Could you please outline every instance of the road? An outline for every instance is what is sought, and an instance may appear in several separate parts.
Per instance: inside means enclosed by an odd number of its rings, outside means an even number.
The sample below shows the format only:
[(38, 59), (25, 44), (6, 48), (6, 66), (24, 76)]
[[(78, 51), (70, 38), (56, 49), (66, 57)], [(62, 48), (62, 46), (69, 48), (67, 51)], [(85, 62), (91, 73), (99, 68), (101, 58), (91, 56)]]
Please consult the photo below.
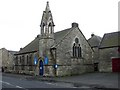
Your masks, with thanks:
[(56, 82), (58, 83), (52, 82), (47, 82), (43, 81), (33, 80), (26, 79), (24, 75), (13, 75), (5, 74), (5, 72), (2, 76), (2, 80), (0, 80), (0, 83), (2, 83), (2, 86), (3, 90), (5, 89), (3, 88), (13, 88), (28, 90), (32, 88), (69, 88), (67, 87), (72, 88), (72, 85), (63, 83)]
[(85, 74), (77, 76), (65, 77), (63, 77), (59, 78), (61, 77), (51, 78), (41, 77), (35, 78), (34, 76), (22, 75), (16, 74), (2, 73), (2, 76), (0, 72), (0, 84), (3, 89), (1, 90), (11, 90), (9, 89), (13, 90), (13, 87), (16, 90), (20, 89), (21, 90), (32, 90), (30, 89), (34, 90), (42, 88), (42, 90), (48, 88), (52, 90), (58, 88), (62, 90), (65, 88), (66, 90), (66, 88), (74, 90), (76, 89), (76, 90), (80, 89), (78, 90), (106, 90), (107, 87), (107, 90), (119, 90), (118, 87), (119, 81), (118, 83), (119, 79), (119, 74), (115, 73), (93, 73)]

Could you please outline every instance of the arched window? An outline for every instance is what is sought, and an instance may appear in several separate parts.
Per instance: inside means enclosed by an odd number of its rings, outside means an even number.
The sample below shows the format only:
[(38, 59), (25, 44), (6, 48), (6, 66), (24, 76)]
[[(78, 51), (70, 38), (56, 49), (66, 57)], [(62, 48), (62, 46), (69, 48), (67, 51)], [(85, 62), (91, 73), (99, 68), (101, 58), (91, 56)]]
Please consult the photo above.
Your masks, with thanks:
[(19, 60), (20, 64), (22, 63), (22, 59), (20, 55), (20, 62)]
[(41, 34), (44, 34), (45, 32), (45, 23), (43, 21), (41, 28)]
[(52, 34), (52, 25), (53, 24), (49, 23), (48, 28), (48, 33)]
[(77, 38), (75, 38), (75, 43), (78, 44), (79, 43), (79, 39)]
[(82, 56), (81, 53), (81, 47), (79, 43), (79, 39), (77, 38), (75, 38), (75, 43), (73, 45), (73, 57), (76, 58), (80, 58)]
[(74, 42), (73, 49), (73, 57), (75, 57), (75, 44)]
[(22, 70), (24, 70), (24, 54), (22, 57)]
[(29, 66), (30, 66), (29, 70), (32, 71), (32, 54), (30, 54), (29, 57)]
[(27, 63), (26, 61), (27, 65), (29, 65), (29, 61), (28, 56), (27, 54)]
[(81, 57), (81, 48), (79, 43), (78, 52), (78, 57)]
[(75, 57), (77, 57), (77, 47), (75, 45)]

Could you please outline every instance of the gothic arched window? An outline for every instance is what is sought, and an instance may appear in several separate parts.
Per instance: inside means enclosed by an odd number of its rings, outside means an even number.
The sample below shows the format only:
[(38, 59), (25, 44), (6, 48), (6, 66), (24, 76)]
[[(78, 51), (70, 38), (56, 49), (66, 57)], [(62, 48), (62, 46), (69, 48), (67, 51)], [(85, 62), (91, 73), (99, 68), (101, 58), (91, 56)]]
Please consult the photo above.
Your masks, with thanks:
[(45, 33), (45, 24), (43, 22), (43, 33)]
[(73, 57), (75, 57), (75, 44), (74, 42), (73, 49)]
[(24, 64), (25, 66), (24, 62), (25, 64), (24, 59), (24, 54), (22, 57), (22, 70), (24, 70)]
[(29, 65), (29, 58), (27, 54), (27, 60), (26, 64)]
[(81, 57), (81, 48), (79, 43), (78, 50), (78, 57)]
[(77, 38), (75, 38), (75, 43), (79, 44), (77, 43), (79, 43), (79, 39)]
[(53, 24), (49, 23), (48, 28), (48, 33), (51, 33), (52, 35), (52, 25)]
[(80, 58), (82, 56), (81, 53), (81, 47), (79, 43), (79, 39), (77, 38), (75, 38), (75, 43), (73, 45), (73, 57), (76, 58)]
[(29, 57), (29, 66), (30, 66), (29, 70), (32, 71), (32, 54), (30, 54)]

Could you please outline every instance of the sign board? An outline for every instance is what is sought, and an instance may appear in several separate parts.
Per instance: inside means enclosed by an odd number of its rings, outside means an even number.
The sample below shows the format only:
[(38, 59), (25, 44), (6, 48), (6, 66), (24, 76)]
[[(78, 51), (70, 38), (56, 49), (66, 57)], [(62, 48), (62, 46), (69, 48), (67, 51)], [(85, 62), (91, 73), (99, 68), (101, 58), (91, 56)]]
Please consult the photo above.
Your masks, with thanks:
[(36, 65), (38, 62), (38, 60), (36, 56), (34, 58), (34, 64)]
[(44, 59), (44, 64), (48, 64), (48, 58), (47, 55)]

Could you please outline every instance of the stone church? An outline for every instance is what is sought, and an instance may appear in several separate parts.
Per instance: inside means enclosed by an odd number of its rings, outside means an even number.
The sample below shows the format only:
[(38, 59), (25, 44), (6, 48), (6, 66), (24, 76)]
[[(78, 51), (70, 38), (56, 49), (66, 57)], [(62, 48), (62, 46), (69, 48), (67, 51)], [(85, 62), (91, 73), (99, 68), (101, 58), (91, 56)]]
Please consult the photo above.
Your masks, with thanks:
[(93, 50), (89, 44), (85, 37), (79, 28), (79, 26), (76, 22), (72, 23), (70, 28), (54, 33), (54, 29), (55, 23), (54, 25), (52, 14), (49, 5), (48, 1), (47, 4), (41, 20), (40, 28), (40, 32), (41, 32), (35, 39), (23, 48), (16, 54), (15, 55), (15, 60), (14, 58), (15, 65), (14, 70), (19, 73), (33, 74), (37, 75), (48, 76), (60, 76), (75, 75), (84, 73), (88, 72), (92, 72), (94, 71), (93, 64), (93, 55), (94, 51)]

